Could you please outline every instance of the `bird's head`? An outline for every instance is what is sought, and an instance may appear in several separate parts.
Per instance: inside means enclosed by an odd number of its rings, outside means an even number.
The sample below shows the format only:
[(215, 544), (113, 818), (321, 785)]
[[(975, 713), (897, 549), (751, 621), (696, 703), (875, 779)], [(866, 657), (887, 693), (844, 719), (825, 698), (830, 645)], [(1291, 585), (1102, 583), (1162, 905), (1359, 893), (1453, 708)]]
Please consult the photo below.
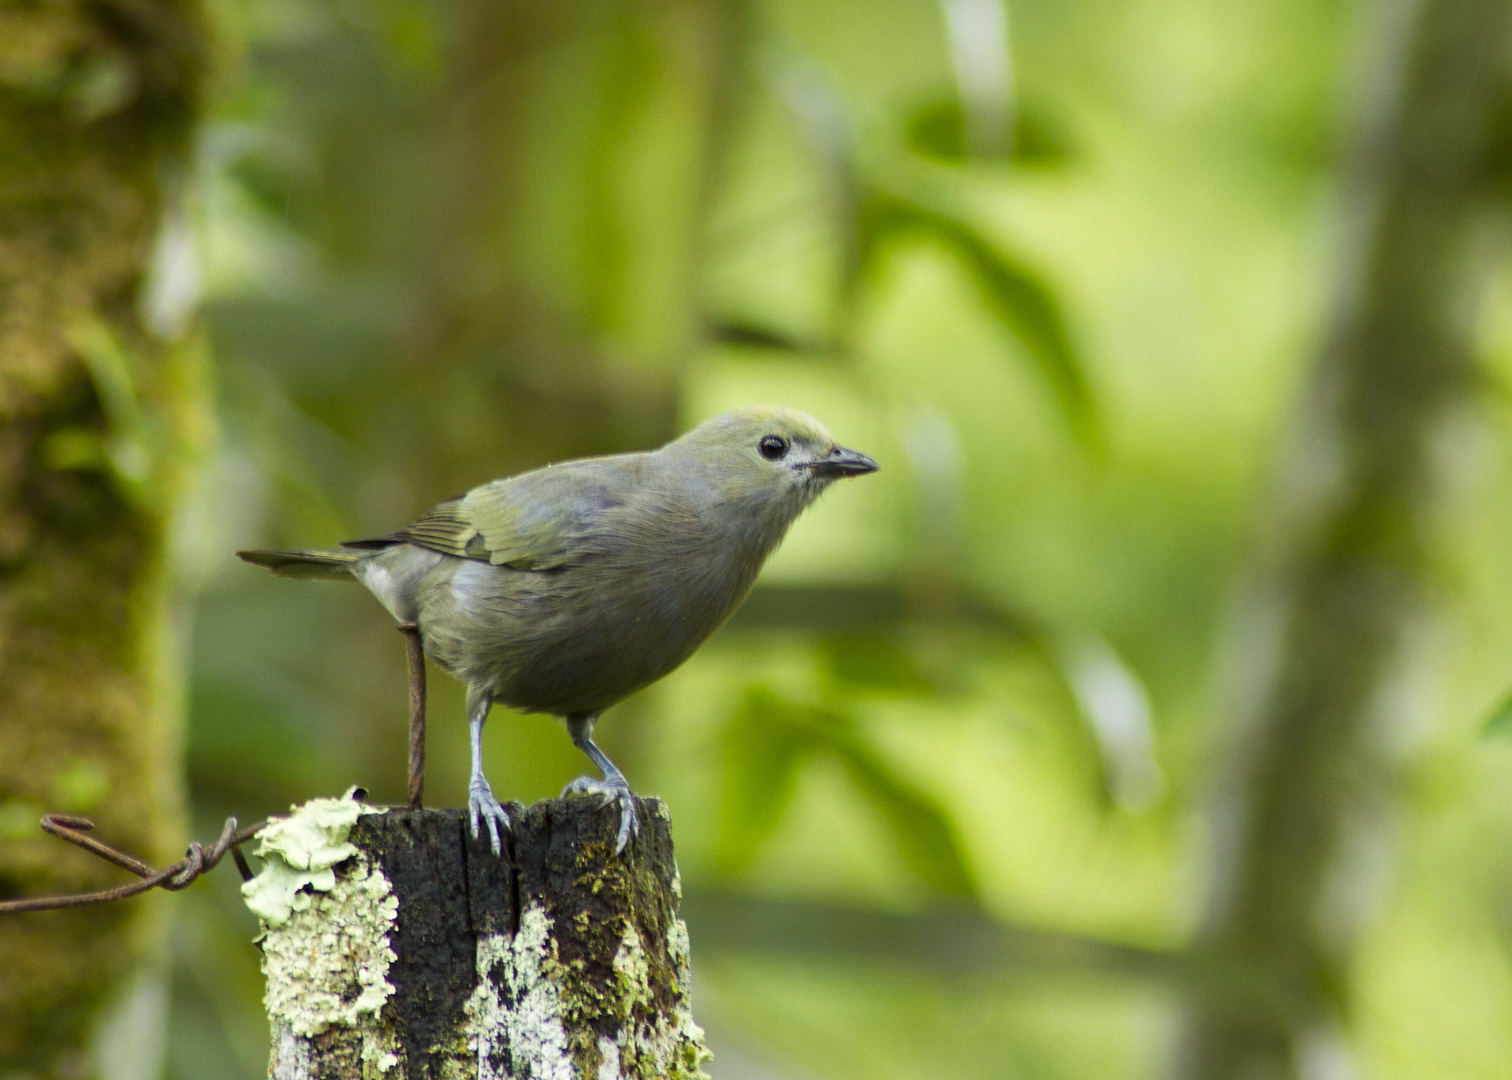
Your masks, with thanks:
[(877, 471), (878, 465), (867, 455), (839, 446), (823, 426), (802, 412), (778, 407), (745, 407), (711, 418), (666, 448), (699, 469), (722, 501), (747, 506), (752, 512), (785, 526), (835, 480)]

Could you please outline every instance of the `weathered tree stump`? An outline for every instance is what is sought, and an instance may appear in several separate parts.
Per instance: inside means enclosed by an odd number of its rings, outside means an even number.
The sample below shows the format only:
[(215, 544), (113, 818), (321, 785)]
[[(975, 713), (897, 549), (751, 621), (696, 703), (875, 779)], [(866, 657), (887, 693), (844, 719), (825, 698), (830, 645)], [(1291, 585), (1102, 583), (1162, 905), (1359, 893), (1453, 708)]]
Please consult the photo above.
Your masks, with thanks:
[(394, 1080), (595, 1080), (699, 1077), (707, 1053), (689, 1008), (688, 935), (678, 912), (680, 890), (666, 809), (658, 799), (639, 800), (642, 830), (622, 856), (614, 856), (616, 813), (588, 798), (511, 807), (514, 829), (502, 858), (469, 836), (461, 811), (377, 809), (348, 800), (317, 799), (259, 833), (259, 850), (268, 864), (243, 890), (267, 928), (260, 940), (272, 1037), (271, 1080), (341, 1080), (382, 1077)]

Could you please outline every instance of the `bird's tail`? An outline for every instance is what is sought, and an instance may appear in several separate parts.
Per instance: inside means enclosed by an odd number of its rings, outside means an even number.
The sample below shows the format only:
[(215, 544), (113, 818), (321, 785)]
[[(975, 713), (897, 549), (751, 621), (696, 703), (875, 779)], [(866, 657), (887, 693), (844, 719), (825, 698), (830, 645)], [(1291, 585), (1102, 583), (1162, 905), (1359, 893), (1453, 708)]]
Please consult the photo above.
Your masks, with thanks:
[(275, 575), (294, 578), (340, 580), (354, 580), (349, 571), (367, 553), (334, 549), (312, 549), (289, 551), (265, 550), (237, 550), (236, 555), (244, 561), (270, 569)]

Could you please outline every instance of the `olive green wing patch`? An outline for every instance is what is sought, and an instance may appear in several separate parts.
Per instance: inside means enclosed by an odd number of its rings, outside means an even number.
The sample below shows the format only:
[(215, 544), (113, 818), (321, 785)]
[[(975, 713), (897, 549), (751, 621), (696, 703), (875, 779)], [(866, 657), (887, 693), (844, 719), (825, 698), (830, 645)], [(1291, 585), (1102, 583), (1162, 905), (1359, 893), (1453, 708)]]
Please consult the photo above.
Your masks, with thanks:
[(403, 543), (409, 543), (448, 555), (484, 561), (490, 561), (490, 553), (483, 537), (472, 523), (460, 497), (437, 505), (413, 524), (406, 528), (382, 537), (343, 542), (341, 547), (365, 550), (379, 550)]
[(458, 498), (441, 503), (406, 528), (377, 540), (353, 542), (350, 546), (374, 547), (406, 542), (444, 554), (524, 570), (548, 570), (567, 564), (576, 553), (585, 519), (576, 500), (529, 481), (529, 476), (488, 484)]
[(349, 547), (378, 548), (406, 542), (445, 554), (520, 570), (549, 571), (600, 553), (634, 530), (629, 508), (644, 496), (646, 481), (641, 454), (570, 462), (482, 485), (464, 495), (442, 502), (406, 528), (382, 538), (350, 542)]
[(521, 570), (548, 570), (565, 565), (583, 552), (585, 538), (591, 531), (592, 504), (596, 502), (562, 470), (555, 475), (537, 473), (477, 488), (463, 498), (464, 510), (476, 533), (469, 544), (478, 543), (485, 554), (469, 556)]
[(390, 535), (387, 539), (399, 542), (407, 542), (446, 554), (461, 557), (471, 557), (466, 549), (477, 533), (468, 519), (460, 497), (437, 505), (411, 525)]

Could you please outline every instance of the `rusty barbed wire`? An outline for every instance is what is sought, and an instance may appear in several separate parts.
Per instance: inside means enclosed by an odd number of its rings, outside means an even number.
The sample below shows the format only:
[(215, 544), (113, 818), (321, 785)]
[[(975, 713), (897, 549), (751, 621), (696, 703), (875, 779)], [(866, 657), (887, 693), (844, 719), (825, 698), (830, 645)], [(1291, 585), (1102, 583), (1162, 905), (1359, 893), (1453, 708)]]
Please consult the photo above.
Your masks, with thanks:
[(189, 845), (184, 859), (161, 869), (157, 869), (86, 834), (95, 827), (87, 818), (63, 814), (49, 814), (40, 819), (42, 829), (138, 876), (141, 880), (113, 888), (87, 893), (60, 896), (25, 898), (0, 901), (0, 915), (62, 909), (120, 900), (158, 887), (172, 892), (185, 888), (203, 873), (214, 867), (230, 852), (244, 881), (253, 875), (239, 848), (266, 825), (265, 821), (238, 830), (236, 817), (228, 817), (219, 839), (208, 850), (196, 841)]

